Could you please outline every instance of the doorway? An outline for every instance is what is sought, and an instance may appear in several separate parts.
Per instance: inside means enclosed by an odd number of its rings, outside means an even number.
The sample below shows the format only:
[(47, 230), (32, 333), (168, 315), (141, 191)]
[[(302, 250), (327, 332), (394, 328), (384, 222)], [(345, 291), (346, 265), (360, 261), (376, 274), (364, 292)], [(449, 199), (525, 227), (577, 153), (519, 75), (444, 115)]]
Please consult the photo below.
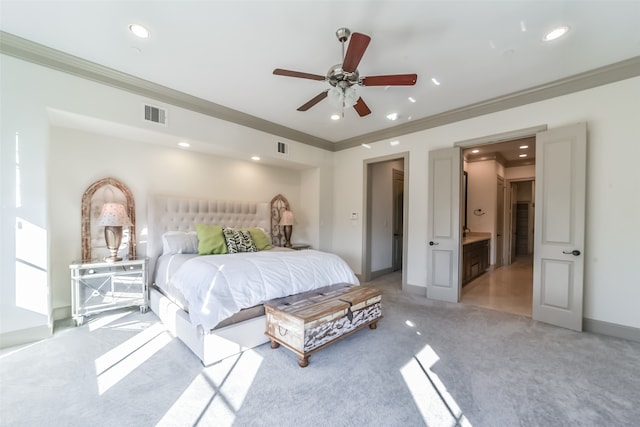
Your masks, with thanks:
[[(486, 201), (488, 207), (482, 206), (484, 215), (474, 222), (476, 215), (465, 211), (469, 220), (468, 228), (473, 232), (490, 234), (491, 258), (490, 266), (485, 273), (463, 285), (460, 295), (460, 302), (467, 304), (529, 317), (532, 317), (533, 291), (533, 239), (535, 163), (535, 154), (524, 161), (516, 161), (513, 154), (505, 154), (518, 150), (524, 146), (535, 146), (535, 136), (532, 141), (527, 138), (467, 148), (462, 153), (480, 150), (484, 155), (478, 159), (464, 157), (468, 183), (467, 191), (477, 194), (468, 194), (467, 198), (472, 201), (469, 208), (473, 210), (479, 200)], [(472, 164), (484, 161), (483, 165)], [(527, 153), (536, 153), (529, 149)]]
[(392, 272), (402, 277), (401, 281), (403, 289), (406, 282), (405, 271), (406, 241), (406, 206), (408, 198), (405, 176), (408, 172), (408, 153), (402, 153), (397, 155), (365, 160), (364, 165), (364, 175), (365, 192), (363, 223), (363, 258), (362, 275), (364, 281), (369, 281)]
[(393, 234), (392, 255), (392, 271), (402, 270), (403, 246), (403, 217), (404, 205), (403, 201), (404, 195), (404, 171), (402, 170), (392, 169), (392, 230)]
[[(428, 240), (427, 253), (427, 298), (453, 302), (460, 302), (460, 274), (464, 260), (460, 256), (462, 242), (461, 211), (463, 160), (461, 147), (484, 144), (489, 144), (493, 141), (509, 141), (516, 137), (531, 137), (536, 144), (535, 187), (535, 209), (532, 319), (581, 332), (583, 320), (585, 221), (587, 162), (587, 125), (583, 122), (548, 130), (530, 132), (523, 130), (506, 133), (508, 138), (487, 137), (455, 143), (452, 148), (443, 148), (430, 151), (427, 200), (431, 214), (427, 219)], [(469, 201), (465, 204), (467, 210), (491, 223), (492, 215)], [(476, 236), (475, 242), (488, 242), (494, 238), (492, 234)], [(489, 209), (495, 208), (495, 197), (491, 196), (482, 200)], [(490, 188), (495, 189), (495, 174), (491, 176)], [(468, 186), (470, 191), (474, 180), (469, 175)], [(494, 172), (498, 173), (501, 167), (495, 167)]]

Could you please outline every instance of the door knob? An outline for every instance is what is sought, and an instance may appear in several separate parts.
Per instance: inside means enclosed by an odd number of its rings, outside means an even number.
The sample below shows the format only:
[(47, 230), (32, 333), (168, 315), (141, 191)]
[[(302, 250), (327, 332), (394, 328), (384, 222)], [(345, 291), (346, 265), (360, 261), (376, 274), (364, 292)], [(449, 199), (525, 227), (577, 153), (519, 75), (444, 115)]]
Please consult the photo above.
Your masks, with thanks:
[(429, 241), (429, 244), (430, 246), (439, 245), (439, 243), (431, 241)]
[(562, 251), (563, 254), (570, 254), (576, 256), (578, 256), (582, 253), (578, 250), (575, 250), (571, 251)]

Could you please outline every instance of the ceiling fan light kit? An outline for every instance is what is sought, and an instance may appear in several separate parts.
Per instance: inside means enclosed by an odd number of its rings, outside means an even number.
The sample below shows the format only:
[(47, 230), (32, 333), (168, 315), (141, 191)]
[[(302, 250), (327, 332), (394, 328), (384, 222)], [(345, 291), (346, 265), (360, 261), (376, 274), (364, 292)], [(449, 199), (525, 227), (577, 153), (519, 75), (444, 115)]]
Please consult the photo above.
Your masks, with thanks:
[(333, 87), (328, 90), (328, 97), (334, 106), (341, 108), (344, 107), (351, 107), (355, 105), (358, 101), (358, 97), (357, 92), (355, 87), (347, 87), (343, 89), (339, 87)]
[[(328, 97), (333, 104), (339, 107), (344, 111), (344, 107), (353, 107), (361, 118), (372, 113), (362, 98), (358, 96), (356, 86), (408, 86), (415, 85), (417, 78), (417, 74), (407, 74), (372, 76), (361, 78), (357, 68), (371, 40), (369, 36), (359, 33), (352, 33), (346, 28), (339, 28), (335, 34), (342, 46), (342, 63), (331, 66), (325, 76), (277, 68), (272, 73), (276, 75), (308, 79), (328, 82), (331, 87), (313, 98), (298, 108), (297, 111), (306, 111), (324, 99)], [(349, 44), (345, 55), (345, 43), (349, 39)]]

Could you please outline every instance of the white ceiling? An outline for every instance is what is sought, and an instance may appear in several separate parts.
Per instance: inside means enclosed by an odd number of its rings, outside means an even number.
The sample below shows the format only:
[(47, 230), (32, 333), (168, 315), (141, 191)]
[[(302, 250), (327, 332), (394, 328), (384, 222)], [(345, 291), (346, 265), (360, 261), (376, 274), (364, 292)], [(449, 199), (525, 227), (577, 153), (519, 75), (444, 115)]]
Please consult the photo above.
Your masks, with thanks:
[[(640, 1), (630, 1), (294, 1), (1, 1), (0, 24), (1, 30), (87, 60), (332, 142), (337, 142), (513, 93), (640, 55)], [(361, 119), (352, 108), (346, 111), (342, 120), (333, 121), (328, 117), (336, 110), (327, 99), (304, 113), (295, 109), (330, 86), (325, 82), (272, 75), (273, 68), (282, 68), (325, 75), (330, 66), (341, 62), (341, 47), (334, 33), (340, 26), (369, 35), (372, 39), (358, 68), (361, 76), (407, 73), (418, 73), (418, 83), (412, 87), (360, 87), (359, 92), (373, 113)], [(570, 32), (563, 38), (550, 43), (540, 41), (546, 31), (560, 24), (570, 26)], [(130, 23), (142, 23), (152, 32), (148, 40), (137, 39), (127, 30)], [(385, 116), (394, 111), (400, 116), (394, 123)], [(432, 76), (442, 83), (438, 87), (431, 82)], [(418, 102), (408, 102), (409, 95)]]

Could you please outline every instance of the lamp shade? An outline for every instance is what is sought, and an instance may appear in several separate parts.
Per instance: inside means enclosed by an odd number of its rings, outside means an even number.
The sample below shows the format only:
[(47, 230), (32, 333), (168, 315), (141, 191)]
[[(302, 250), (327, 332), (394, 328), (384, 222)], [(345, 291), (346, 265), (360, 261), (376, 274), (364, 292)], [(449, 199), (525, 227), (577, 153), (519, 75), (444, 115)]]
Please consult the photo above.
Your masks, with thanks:
[(284, 212), (283, 210), (280, 220), (279, 225), (284, 226), (289, 226), (293, 225), (294, 219), (294, 217), (292, 211), (286, 210)]
[(98, 223), (99, 226), (131, 226), (132, 224), (126, 212), (124, 205), (117, 203), (105, 203), (102, 208)]
[(348, 87), (344, 88), (338, 87), (333, 87), (328, 90), (328, 97), (330, 101), (334, 106), (339, 107), (350, 107), (356, 104), (358, 100), (357, 92), (355, 87)]

